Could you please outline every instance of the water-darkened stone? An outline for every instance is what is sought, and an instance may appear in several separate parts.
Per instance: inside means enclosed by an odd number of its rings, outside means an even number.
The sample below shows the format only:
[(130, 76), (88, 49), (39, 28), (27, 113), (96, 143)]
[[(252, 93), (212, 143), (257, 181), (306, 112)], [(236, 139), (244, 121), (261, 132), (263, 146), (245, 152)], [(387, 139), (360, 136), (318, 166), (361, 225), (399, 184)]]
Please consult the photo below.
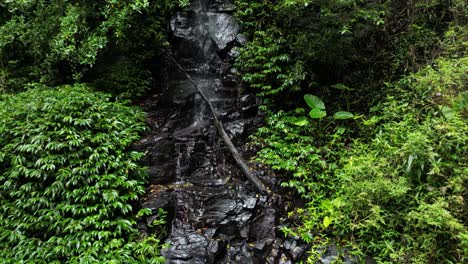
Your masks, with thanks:
[(208, 14), (210, 26), (211, 33), (211, 37), (214, 42), (216, 46), (217, 50), (223, 53), (228, 53), (228, 48), (232, 48), (236, 39), (239, 29), (237, 22), (233, 16), (229, 14), (223, 13), (212, 13)]
[[(288, 253), (282, 249), (285, 240), (277, 236), (277, 225), (281, 203), (274, 195), (260, 195), (245, 177), (220, 138), (214, 125), (211, 109), (193, 86), (194, 84), (207, 95), (218, 119), (223, 122), (225, 130), (239, 148), (261, 123), (261, 119), (257, 115), (258, 102), (254, 95), (243, 95), (239, 82), (239, 74), (232, 64), (234, 58), (238, 56), (238, 47), (247, 40), (239, 33), (239, 27), (232, 13), (234, 4), (228, 0), (193, 0), (190, 7), (175, 14), (169, 25), (172, 32), (170, 54), (190, 75), (191, 80), (169, 60), (166, 81), (157, 95), (150, 97), (143, 105), (148, 114), (152, 130), (136, 147), (147, 152), (145, 161), (150, 169), (150, 181), (143, 207), (152, 209), (153, 214), (139, 224), (140, 230), (151, 232), (151, 222), (158, 218), (158, 209), (163, 208), (169, 211), (167, 234), (164, 241), (171, 246), (161, 252), (169, 263), (288, 263)], [(289, 252), (300, 246), (289, 245)], [(269, 177), (264, 173), (262, 177)]]
[(346, 264), (355, 264), (359, 263), (356, 258), (353, 257), (349, 255), (348, 250), (344, 248), (340, 248), (335, 245), (331, 245), (323, 250), (318, 263), (323, 264), (329, 264), (334, 263), (338, 260), (341, 261)]

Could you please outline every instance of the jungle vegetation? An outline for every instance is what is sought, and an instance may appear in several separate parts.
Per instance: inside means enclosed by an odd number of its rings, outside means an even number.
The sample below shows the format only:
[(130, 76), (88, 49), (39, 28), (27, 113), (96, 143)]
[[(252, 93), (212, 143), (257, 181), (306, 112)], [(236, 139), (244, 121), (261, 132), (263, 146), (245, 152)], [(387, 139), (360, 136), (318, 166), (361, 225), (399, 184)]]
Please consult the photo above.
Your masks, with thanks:
[(283, 186), (290, 188), (306, 201), (306, 208), (297, 208), (288, 215), (296, 224), (282, 228), (285, 235), (299, 236), (312, 247), (308, 262), (315, 263), (317, 255), (330, 245), (339, 245), (343, 250), (342, 255), (351, 254), (364, 263), (369, 256), (378, 263), (463, 263), (468, 260), (467, 197), (468, 191), (467, 142), (468, 92), (468, 54), (467, 1), (414, 0), (410, 1), (384, 1), (338, 0), (334, 1), (292, 0), (278, 1), (256, 0), (239, 0), (237, 13), (249, 42), (243, 49), (237, 64), (243, 73), (243, 82), (263, 99), (263, 110), (267, 113), (266, 124), (251, 138), (260, 148), (256, 159), (271, 166), (284, 181)]
[[(320, 251), (328, 245), (337, 245), (362, 263), (371, 258), (378, 263), (465, 263), (468, 259), (468, 146), (468, 76), (468, 8), (465, 0), (235, 0), (237, 17), (248, 42), (242, 49), (236, 64), (241, 71), (244, 88), (259, 95), (263, 103), (260, 109), (266, 114), (265, 125), (250, 139), (259, 149), (256, 159), (274, 169), (290, 192), (301, 197), (307, 206), (290, 211), (288, 216), (294, 224), (283, 228), (284, 236), (297, 236), (311, 246), (307, 263), (314, 263)], [(167, 21), (174, 10), (189, 5), (188, 0), (99, 0), (1, 0), (0, 9), (0, 263), (162, 263), (158, 236), (141, 237), (136, 227), (138, 217), (152, 212), (137, 209), (138, 199), (143, 195), (147, 176), (146, 169), (138, 163), (143, 154), (129, 148), (145, 129), (145, 114), (131, 102), (158, 86), (162, 56), (167, 45)]]
[[(146, 129), (145, 114), (140, 108), (133, 106), (130, 100), (143, 95), (154, 86), (159, 57), (166, 44), (166, 23), (174, 9), (187, 5), (187, 1), (129, 1), (107, 0), (100, 1), (36, 0), (5, 0), (0, 2), (0, 263), (164, 263), (164, 258), (160, 256), (161, 245), (158, 235), (142, 236), (137, 229), (137, 218), (152, 213), (149, 209), (138, 210), (138, 200), (145, 192), (148, 171), (139, 162), (144, 153), (132, 151), (130, 147)], [(165, 223), (162, 218), (156, 225)]]

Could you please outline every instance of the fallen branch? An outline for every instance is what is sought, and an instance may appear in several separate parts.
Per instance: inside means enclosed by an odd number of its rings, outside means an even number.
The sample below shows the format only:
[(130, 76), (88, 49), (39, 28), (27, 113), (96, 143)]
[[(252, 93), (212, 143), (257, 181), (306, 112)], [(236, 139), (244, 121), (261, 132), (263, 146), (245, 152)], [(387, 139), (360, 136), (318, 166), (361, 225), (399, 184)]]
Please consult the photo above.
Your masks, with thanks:
[(256, 187), (261, 193), (266, 193), (267, 191), (265, 186), (258, 177), (254, 176), (245, 161), (240, 154), (225, 131), (223, 127), (221, 122), (216, 115), (215, 109), (204, 92), (200, 89), (187, 71), (176, 61), (174, 57), (167, 55), (170, 60), (186, 75), (186, 77), (195, 88), (202, 97), (207, 103), (212, 113), (214, 120), (215, 126), (220, 134), (223, 140), (228, 147), (229, 150), (244, 174)]

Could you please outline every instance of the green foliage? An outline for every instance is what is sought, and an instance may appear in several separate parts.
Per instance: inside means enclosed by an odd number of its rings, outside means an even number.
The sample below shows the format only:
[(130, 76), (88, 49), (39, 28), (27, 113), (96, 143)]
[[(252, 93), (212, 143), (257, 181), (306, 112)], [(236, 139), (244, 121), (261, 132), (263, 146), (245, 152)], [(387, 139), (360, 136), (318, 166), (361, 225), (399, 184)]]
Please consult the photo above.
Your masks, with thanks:
[(305, 108), (298, 108), (291, 112), (280, 111), (274, 114), (270, 112), (267, 119), (267, 126), (260, 128), (253, 138), (256, 143), (263, 147), (257, 154), (259, 161), (266, 163), (276, 170), (284, 172), (290, 179), (283, 183), (283, 186), (295, 188), (302, 197), (310, 201), (319, 200), (328, 195), (334, 188), (337, 183), (327, 176), (338, 166), (336, 162), (338, 153), (332, 151), (344, 147), (343, 139), (352, 131), (342, 126), (344, 121), (335, 121), (341, 119), (349, 119), (347, 115), (355, 116), (348, 112), (337, 112), (333, 118), (326, 115), (324, 102), (318, 97), (308, 94), (303, 97), (312, 110), (308, 113), (311, 119), (307, 118)]
[[(290, 100), (293, 102), (302, 96), (301, 90), (310, 89), (313, 83), (318, 81), (323, 82), (318, 77), (322, 78), (326, 82), (340, 73), (341, 69), (349, 68), (349, 64), (355, 63), (348, 58), (355, 56), (357, 50), (352, 46), (353, 36), (349, 32), (351, 24), (362, 25), (357, 21), (363, 16), (365, 22), (380, 28), (381, 12), (384, 7), (366, 4), (361, 1), (250, 1), (239, 0), (235, 2), (239, 7), (237, 14), (246, 31), (245, 33), (251, 40), (242, 51), (238, 62), (240, 69), (244, 72), (243, 80), (252, 87), (261, 90), (260, 96), (266, 96), (268, 100), (275, 99), (273, 95), (277, 94), (278, 101)], [(323, 70), (328, 73), (322, 74)]]
[(146, 171), (137, 163), (143, 154), (129, 150), (130, 145), (139, 138), (139, 134), (145, 129), (144, 116), (141, 110), (111, 101), (109, 95), (93, 92), (81, 85), (52, 88), (37, 86), (23, 93), (0, 96), (0, 195), (1, 202), (0, 209), (0, 258), (3, 263), (162, 263), (163, 259), (159, 255), (159, 240), (151, 237), (140, 240), (136, 226), (135, 203), (145, 191)]
[[(299, 111), (287, 115), (282, 112), (270, 116), (268, 126), (259, 130), (256, 140), (265, 147), (257, 154), (260, 160), (283, 172), (285, 177), (291, 177), (284, 185), (295, 189), (308, 201), (307, 208), (291, 212), (291, 217), (298, 219), (298, 226), (285, 231), (298, 235), (317, 248), (333, 241), (351, 249), (354, 254), (373, 257), (380, 263), (463, 263), (468, 258), (466, 248), (468, 231), (467, 226), (466, 187), (468, 183), (467, 151), (468, 127), (466, 120), (468, 109), (466, 86), (468, 67), (468, 58), (440, 59), (434, 64), (389, 86), (387, 99), (371, 109), (370, 117), (362, 123), (360, 138), (355, 139), (352, 145), (347, 147), (347, 141), (350, 136), (349, 130), (337, 125), (302, 126), (294, 122)], [(322, 105), (316, 98), (311, 106)], [(315, 255), (311, 254), (312, 263)]]
[[(140, 0), (136, 1), (122, 1), (110, 0), (102, 1), (35, 0), (31, 1), (1, 1), (0, 9), (4, 16), (0, 21), (0, 87), (7, 91), (21, 91), (26, 83), (33, 82), (38, 82), (49, 85), (71, 83), (81, 80), (94, 71), (95, 64), (102, 64), (106, 54), (113, 53), (117, 50), (123, 53), (135, 62), (135, 55), (142, 63), (146, 60), (154, 59), (154, 53), (164, 44), (166, 32), (166, 18), (177, 2), (167, 0), (161, 1)], [(140, 68), (145, 64), (138, 64)]]
[(262, 109), (267, 113), (266, 125), (258, 130), (252, 140), (263, 148), (257, 154), (258, 160), (269, 165), (283, 177), (283, 185), (297, 191), (306, 202), (305, 208), (298, 208), (288, 216), (297, 224), (283, 229), (284, 234), (297, 235), (312, 246), (308, 262), (314, 263), (324, 245), (337, 244), (347, 249), (362, 260), (370, 256), (380, 263), (464, 263), (468, 260), (466, 189), (468, 182), (467, 156), (467, 74), (466, 1), (353, 1), (263, 0), (251, 1), (237, 0), (237, 14), (250, 41), (242, 51), (238, 64), (244, 74), (243, 81), (262, 97), (265, 103)]
[(326, 110), (325, 109), (325, 105), (321, 99), (314, 95), (309, 94), (305, 94), (307, 95), (304, 95), (304, 99), (308, 106), (312, 109)]
[(140, 97), (146, 94), (146, 92), (150, 90), (153, 85), (153, 79), (151, 71), (145, 69), (142, 62), (134, 59), (133, 60), (123, 57), (108, 65), (106, 64), (98, 74), (99, 77), (92, 83), (95, 88), (99, 90), (113, 93), (122, 98), (131, 98)]
[(188, 7), (190, 4), (190, 0), (178, 0), (178, 5), (181, 7)]
[(334, 119), (339, 120), (351, 119), (355, 117), (354, 114), (353, 114), (349, 112), (343, 111), (339, 111), (337, 112), (333, 115), (333, 117)]
[(368, 107), (381, 97), (381, 88), (385, 82), (393, 81), (401, 75), (416, 71), (440, 55), (443, 34), (456, 16), (456, 21), (464, 21), (466, 17), (466, 1), (419, 0), (415, 1), (360, 1), (356, 0), (342, 1), (321, 1), (299, 0), (278, 1), (258, 0), (251, 1), (237, 0), (238, 9), (237, 13), (246, 34), (251, 41), (243, 49), (237, 64), (243, 73), (243, 81), (265, 98), (266, 102), (284, 109), (285, 105), (294, 108), (294, 104), (306, 93), (320, 94), (329, 91), (323, 90), (317, 92), (317, 84), (324, 86), (340, 83), (354, 88), (354, 93), (348, 93), (347, 103), (363, 107)]
[(305, 74), (302, 63), (299, 61), (291, 63), (290, 56), (284, 46), (287, 45), (286, 39), (273, 29), (265, 31), (256, 31), (254, 40), (242, 49), (241, 55), (238, 61), (238, 65), (244, 73), (242, 79), (246, 82), (253, 88), (258, 90), (258, 95), (266, 97), (270, 100), (279, 99), (284, 100), (288, 93), (299, 91), (301, 82), (305, 79)]
[(466, 243), (467, 226), (466, 207), (467, 161), (468, 154), (466, 148), (468, 137), (466, 90), (468, 63), (467, 58), (455, 60), (440, 60), (432, 67), (428, 67), (417, 73), (401, 80), (391, 87), (396, 91), (374, 110), (374, 120), (379, 120), (378, 124), (370, 122), (367, 125), (374, 129), (374, 136), (369, 142), (357, 141), (348, 155), (343, 160), (343, 166), (338, 175), (345, 182), (343, 195), (346, 205), (339, 209), (349, 224), (344, 228), (336, 228), (338, 232), (352, 231), (355, 243), (382, 261), (421, 263), (448, 261), (462, 263), (466, 258), (462, 245)]
[[(75, 70), (82, 65), (94, 65), (98, 54), (106, 46), (109, 40), (107, 35), (112, 32), (115, 37), (121, 36), (126, 26), (124, 21), (134, 12), (141, 10), (149, 4), (146, 0), (127, 4), (119, 4), (115, 1), (107, 1), (98, 12), (99, 6), (93, 2), (76, 5), (69, 1), (6, 1), (1, 5), (10, 13), (10, 19), (1, 26), (0, 33), (2, 37), (0, 48), (4, 56), (20, 58), (29, 64), (30, 76), (49, 84), (56, 73), (51, 72), (57, 69), (59, 63), (68, 62), (74, 73), (79, 74)], [(97, 25), (92, 25), (91, 21), (96, 20), (97, 16), (108, 18)]]
[[(314, 119), (320, 119), (326, 116), (328, 114), (325, 110), (325, 105), (322, 100), (318, 97), (314, 95), (309, 94), (305, 94), (307, 95), (304, 95), (304, 99), (307, 104), (311, 109), (309, 113), (309, 116)], [(351, 119), (355, 117), (352, 113), (344, 111), (337, 111), (333, 116), (334, 119), (339, 120)]]

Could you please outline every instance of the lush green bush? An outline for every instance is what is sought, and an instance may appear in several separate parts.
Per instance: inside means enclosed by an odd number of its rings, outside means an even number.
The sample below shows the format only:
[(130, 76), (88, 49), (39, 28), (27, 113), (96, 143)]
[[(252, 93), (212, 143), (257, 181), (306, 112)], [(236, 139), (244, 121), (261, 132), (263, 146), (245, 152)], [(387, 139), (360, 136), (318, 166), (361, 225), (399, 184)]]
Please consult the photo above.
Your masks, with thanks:
[[(102, 1), (82, 0), (78, 1), (62, 0), (31, 0), (27, 1), (0, 1), (0, 91), (19, 92), (28, 82), (38, 82), (53, 86), (72, 83), (85, 80), (90, 82), (89, 76), (96, 77), (95, 66), (100, 63), (105, 68), (111, 66), (114, 61), (108, 55), (125, 56), (131, 59), (136, 64), (137, 68), (144, 68), (144, 71), (153, 70), (147, 65), (150, 61), (158, 59), (155, 55), (166, 42), (166, 25), (168, 17), (178, 5), (186, 5), (188, 1), (152, 0), (125, 1), (109, 0)], [(119, 73), (125, 75), (128, 71), (123, 71)], [(121, 89), (127, 84), (123, 81)], [(148, 80), (144, 75), (142, 81)]]
[(0, 227), (0, 259), (2, 263), (158, 263), (163, 260), (159, 257), (158, 240), (152, 237), (140, 240), (135, 219), (137, 201), (144, 193), (146, 172), (137, 162), (144, 154), (129, 150), (130, 145), (139, 138), (139, 134), (145, 129), (143, 112), (137, 108), (128, 106), (120, 102), (112, 102), (108, 94), (92, 92), (82, 85), (53, 88), (36, 87), (20, 94), (0, 96)]
[[(148, 6), (148, 1), (139, 1), (132, 3), (126, 3), (115, 1), (105, 1), (99, 5), (96, 1), (83, 1), (78, 5), (70, 1), (36, 1), (4, 1), (0, 4), (0, 8), (7, 14), (6, 19), (0, 26), (0, 56), (5, 70), (9, 70), (12, 79), (16, 76), (20, 78), (26, 78), (33, 81), (40, 81), (49, 84), (59, 83), (80, 78), (84, 70), (95, 63), (98, 56), (107, 46), (113, 37), (120, 38), (123, 34), (127, 26), (126, 20), (133, 14), (141, 11)], [(20, 87), (24, 83), (17, 83), (16, 87)]]
[(468, 66), (468, 58), (459, 59), (439, 59), (435, 64), (399, 81), (390, 87), (393, 91), (388, 96), (386, 100), (374, 108), (370, 119), (363, 123), (372, 129), (373, 136), (369, 139), (358, 139), (342, 160), (342, 166), (336, 174), (343, 182), (342, 193), (333, 197), (344, 202), (321, 214), (331, 218), (334, 223), (329, 229), (337, 235), (349, 235), (351, 241), (367, 254), (374, 256), (379, 260), (400, 263), (462, 263), (468, 259), (468, 231), (467, 226), (466, 187), (468, 183), (468, 152), (466, 146), (468, 142), (468, 125), (466, 121), (468, 106), (468, 94), (466, 89)]
[[(403, 74), (408, 74), (429, 63), (440, 54), (440, 44), (445, 31), (453, 20), (464, 21), (466, 5), (463, 0), (447, 1), (442, 0), (392, 1), (383, 0), (375, 1), (361, 1), (357, 0), (337, 1), (287, 0), (283, 1), (261, 0), (237, 0), (238, 9), (237, 14), (247, 36), (251, 40), (242, 51), (237, 64), (243, 73), (243, 81), (267, 100), (282, 110), (286, 106), (295, 108), (294, 104), (301, 99), (304, 93), (334, 93), (327, 86), (342, 82), (355, 90), (349, 94), (347, 100), (362, 108), (373, 104), (373, 100), (369, 100), (371, 94), (375, 100), (380, 100), (381, 88), (385, 82), (393, 81)], [(333, 101), (343, 102), (343, 98), (335, 96)], [(332, 99), (333, 95), (327, 95), (323, 96)]]
[(312, 120), (305, 122), (297, 115), (302, 112), (270, 114), (268, 125), (259, 130), (256, 141), (265, 147), (258, 153), (259, 159), (280, 171), (288, 178), (284, 185), (296, 189), (308, 203), (305, 209), (301, 208), (290, 214), (292, 218), (298, 217), (298, 227), (283, 229), (297, 234), (317, 248), (330, 243), (337, 243), (354, 250), (354, 254), (361, 256), (372, 256), (380, 263), (463, 263), (468, 257), (467, 206), (468, 162), (467, 158), (468, 126), (466, 120), (468, 112), (468, 94), (466, 89), (468, 66), (468, 58), (440, 59), (434, 64), (389, 86), (387, 99), (373, 107), (368, 118), (358, 122), (362, 123), (359, 136), (350, 144), (352, 136), (350, 122), (345, 128), (343, 121), (317, 123)]
[(92, 82), (93, 87), (98, 90), (112, 93), (120, 98), (131, 98), (129, 99), (140, 97), (144, 95), (150, 90), (153, 85), (153, 77), (151, 72), (143, 66), (145, 64), (140, 61), (123, 57), (110, 64), (108, 63), (102, 66), (102, 70), (98, 75), (97, 79)]
[[(284, 180), (283, 186), (291, 187), (307, 202), (307, 206), (289, 214), (297, 225), (283, 228), (284, 233), (294, 233), (313, 246), (311, 253), (318, 253), (326, 245), (339, 244), (364, 260), (367, 255), (381, 263), (464, 263), (468, 257), (466, 190), (467, 182), (467, 95), (466, 91), (467, 75), (466, 1), (314, 1), (302, 0), (270, 1), (266, 0), (250, 1), (238, 0), (237, 14), (250, 41), (242, 50), (238, 62), (245, 83), (264, 99), (265, 104), (262, 109), (266, 112), (266, 125), (259, 129), (253, 140), (263, 148), (258, 153), (258, 159), (276, 169)], [(309, 261), (314, 264), (315, 254), (311, 254)], [(307, 94), (318, 95), (325, 103), (316, 97)], [(354, 115), (343, 110), (358, 113)]]

